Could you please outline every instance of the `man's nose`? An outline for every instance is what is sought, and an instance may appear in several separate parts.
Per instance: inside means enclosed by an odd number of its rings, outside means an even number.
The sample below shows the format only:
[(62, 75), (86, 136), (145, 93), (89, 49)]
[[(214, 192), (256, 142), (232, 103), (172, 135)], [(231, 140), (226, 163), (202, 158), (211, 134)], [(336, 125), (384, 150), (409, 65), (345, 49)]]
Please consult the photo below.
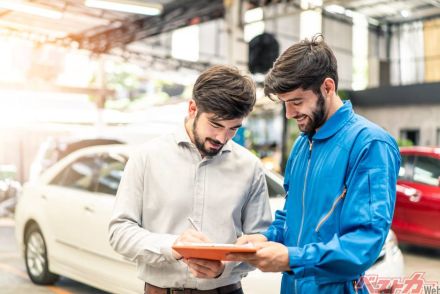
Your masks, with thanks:
[(290, 119), (296, 116), (299, 113), (296, 110), (294, 106), (290, 105), (290, 103), (286, 103), (285, 106), (285, 114), (287, 119)]
[(228, 140), (229, 139), (228, 136), (228, 131), (224, 130), (217, 133), (217, 134), (215, 138), (215, 139), (223, 144), (225, 144)]

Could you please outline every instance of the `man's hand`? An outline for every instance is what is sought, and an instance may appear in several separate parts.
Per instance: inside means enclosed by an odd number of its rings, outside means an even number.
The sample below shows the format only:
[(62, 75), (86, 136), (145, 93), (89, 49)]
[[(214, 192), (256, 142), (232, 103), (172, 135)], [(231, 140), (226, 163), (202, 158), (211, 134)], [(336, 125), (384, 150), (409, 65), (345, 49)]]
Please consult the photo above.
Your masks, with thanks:
[[(211, 240), (206, 236), (200, 232), (197, 231), (192, 229), (187, 229), (189, 230), (184, 231), (176, 240), (173, 245), (176, 245), (184, 243), (189, 243), (193, 242), (202, 243), (211, 242)], [(178, 260), (182, 259), (182, 257), (177, 251), (173, 250), (172, 249), (172, 253), (175, 259)]]
[(267, 239), (264, 235), (260, 234), (254, 234), (250, 235), (244, 235), (237, 239), (239, 240), (236, 241), (236, 245), (241, 245), (249, 243), (254, 243), (254, 244), (267, 241)]
[(222, 261), (198, 259), (190, 258), (183, 261), (187, 264), (190, 271), (195, 277), (200, 278), (216, 278), (220, 276), (224, 271), (225, 265)]
[(264, 272), (277, 272), (290, 271), (288, 251), (287, 247), (282, 244), (274, 242), (264, 242), (255, 244), (257, 248), (257, 252), (254, 254), (241, 254), (235, 253), (227, 255), (228, 260), (239, 261), (243, 261), (248, 263)]

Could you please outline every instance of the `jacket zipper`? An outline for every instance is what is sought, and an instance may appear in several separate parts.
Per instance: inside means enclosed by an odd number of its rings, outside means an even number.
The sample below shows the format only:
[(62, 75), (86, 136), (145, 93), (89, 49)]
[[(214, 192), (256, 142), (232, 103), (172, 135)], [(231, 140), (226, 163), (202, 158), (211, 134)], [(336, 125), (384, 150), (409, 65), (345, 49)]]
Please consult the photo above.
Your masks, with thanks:
[(354, 290), (355, 290), (355, 293), (358, 293), (357, 281), (355, 280), (352, 281), (352, 282)]
[(311, 160), (311, 156), (313, 144), (313, 141), (310, 141), (309, 144), (309, 156), (306, 171), (304, 182), (304, 184), (302, 196), (302, 218), (301, 223), (300, 230), (297, 241), (297, 245), (298, 247), (301, 239), (301, 238), (304, 221), (305, 209), (305, 194), (307, 186), (307, 180), (310, 164)]
[[(297, 247), (299, 247), (299, 245), (301, 238), (303, 228), (305, 211), (305, 195), (307, 184), (307, 179), (310, 166), (312, 150), (313, 145), (313, 141), (309, 141), (309, 156), (307, 165), (306, 172), (304, 180), (304, 184), (302, 196), (302, 217), (300, 229), (297, 241)], [(295, 278), (294, 282), (295, 286), (295, 293), (297, 293), (297, 281)]]
[(343, 192), (335, 199), (332, 206), (330, 210), (321, 220), (318, 224), (316, 228), (315, 227), (315, 232), (318, 232), (323, 223), (331, 216), (334, 211), (336, 207), (336, 206), (340, 200), (344, 198), (346, 193), (346, 188), (344, 188)]

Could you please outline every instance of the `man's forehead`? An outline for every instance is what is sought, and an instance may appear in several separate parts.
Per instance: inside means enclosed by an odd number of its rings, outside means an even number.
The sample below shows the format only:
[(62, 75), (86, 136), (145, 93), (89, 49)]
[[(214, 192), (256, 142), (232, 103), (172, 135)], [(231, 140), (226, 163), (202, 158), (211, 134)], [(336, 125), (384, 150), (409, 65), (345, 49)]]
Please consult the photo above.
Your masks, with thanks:
[(283, 101), (295, 98), (299, 98), (301, 97), (309, 91), (312, 91), (310, 90), (305, 90), (301, 88), (299, 88), (285, 93), (281, 93), (277, 94), (278, 99)]
[(218, 116), (213, 113), (203, 113), (209, 121), (220, 124), (226, 124), (233, 123), (231, 124), (241, 123), (241, 122), (244, 118), (226, 119), (219, 118)]

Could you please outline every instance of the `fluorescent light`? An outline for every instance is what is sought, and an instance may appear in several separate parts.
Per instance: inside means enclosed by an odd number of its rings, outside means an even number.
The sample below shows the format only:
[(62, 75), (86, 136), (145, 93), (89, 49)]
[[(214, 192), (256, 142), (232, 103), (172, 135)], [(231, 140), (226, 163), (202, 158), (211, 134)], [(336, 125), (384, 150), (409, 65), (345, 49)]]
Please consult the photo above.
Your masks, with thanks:
[(325, 9), (326, 10), (329, 12), (334, 13), (340, 14), (344, 14), (345, 12), (345, 8), (339, 5), (335, 4), (333, 4), (326, 6)]
[(401, 13), (402, 17), (407, 18), (409, 17), (411, 13), (410, 12), (410, 11), (406, 9), (402, 9), (404, 10), (401, 10), (400, 15)]
[(25, 2), (14, 2), (0, 1), (0, 8), (3, 8), (9, 10), (22, 12), (24, 13), (36, 15), (49, 18), (57, 19), (61, 19), (63, 15), (61, 12), (41, 7), (42, 6), (36, 6), (36, 5)]
[(99, 0), (86, 0), (85, 5), (89, 7), (96, 8), (125, 12), (130, 13), (150, 15), (157, 15), (161, 13), (162, 9), (162, 5), (158, 4), (150, 3), (146, 3), (138, 1), (131, 1), (127, 0), (123, 1), (107, 0), (109, 1)]
[(194, 25), (175, 30), (172, 32), (171, 41), (171, 53), (173, 58), (195, 62), (199, 60), (199, 25)]

